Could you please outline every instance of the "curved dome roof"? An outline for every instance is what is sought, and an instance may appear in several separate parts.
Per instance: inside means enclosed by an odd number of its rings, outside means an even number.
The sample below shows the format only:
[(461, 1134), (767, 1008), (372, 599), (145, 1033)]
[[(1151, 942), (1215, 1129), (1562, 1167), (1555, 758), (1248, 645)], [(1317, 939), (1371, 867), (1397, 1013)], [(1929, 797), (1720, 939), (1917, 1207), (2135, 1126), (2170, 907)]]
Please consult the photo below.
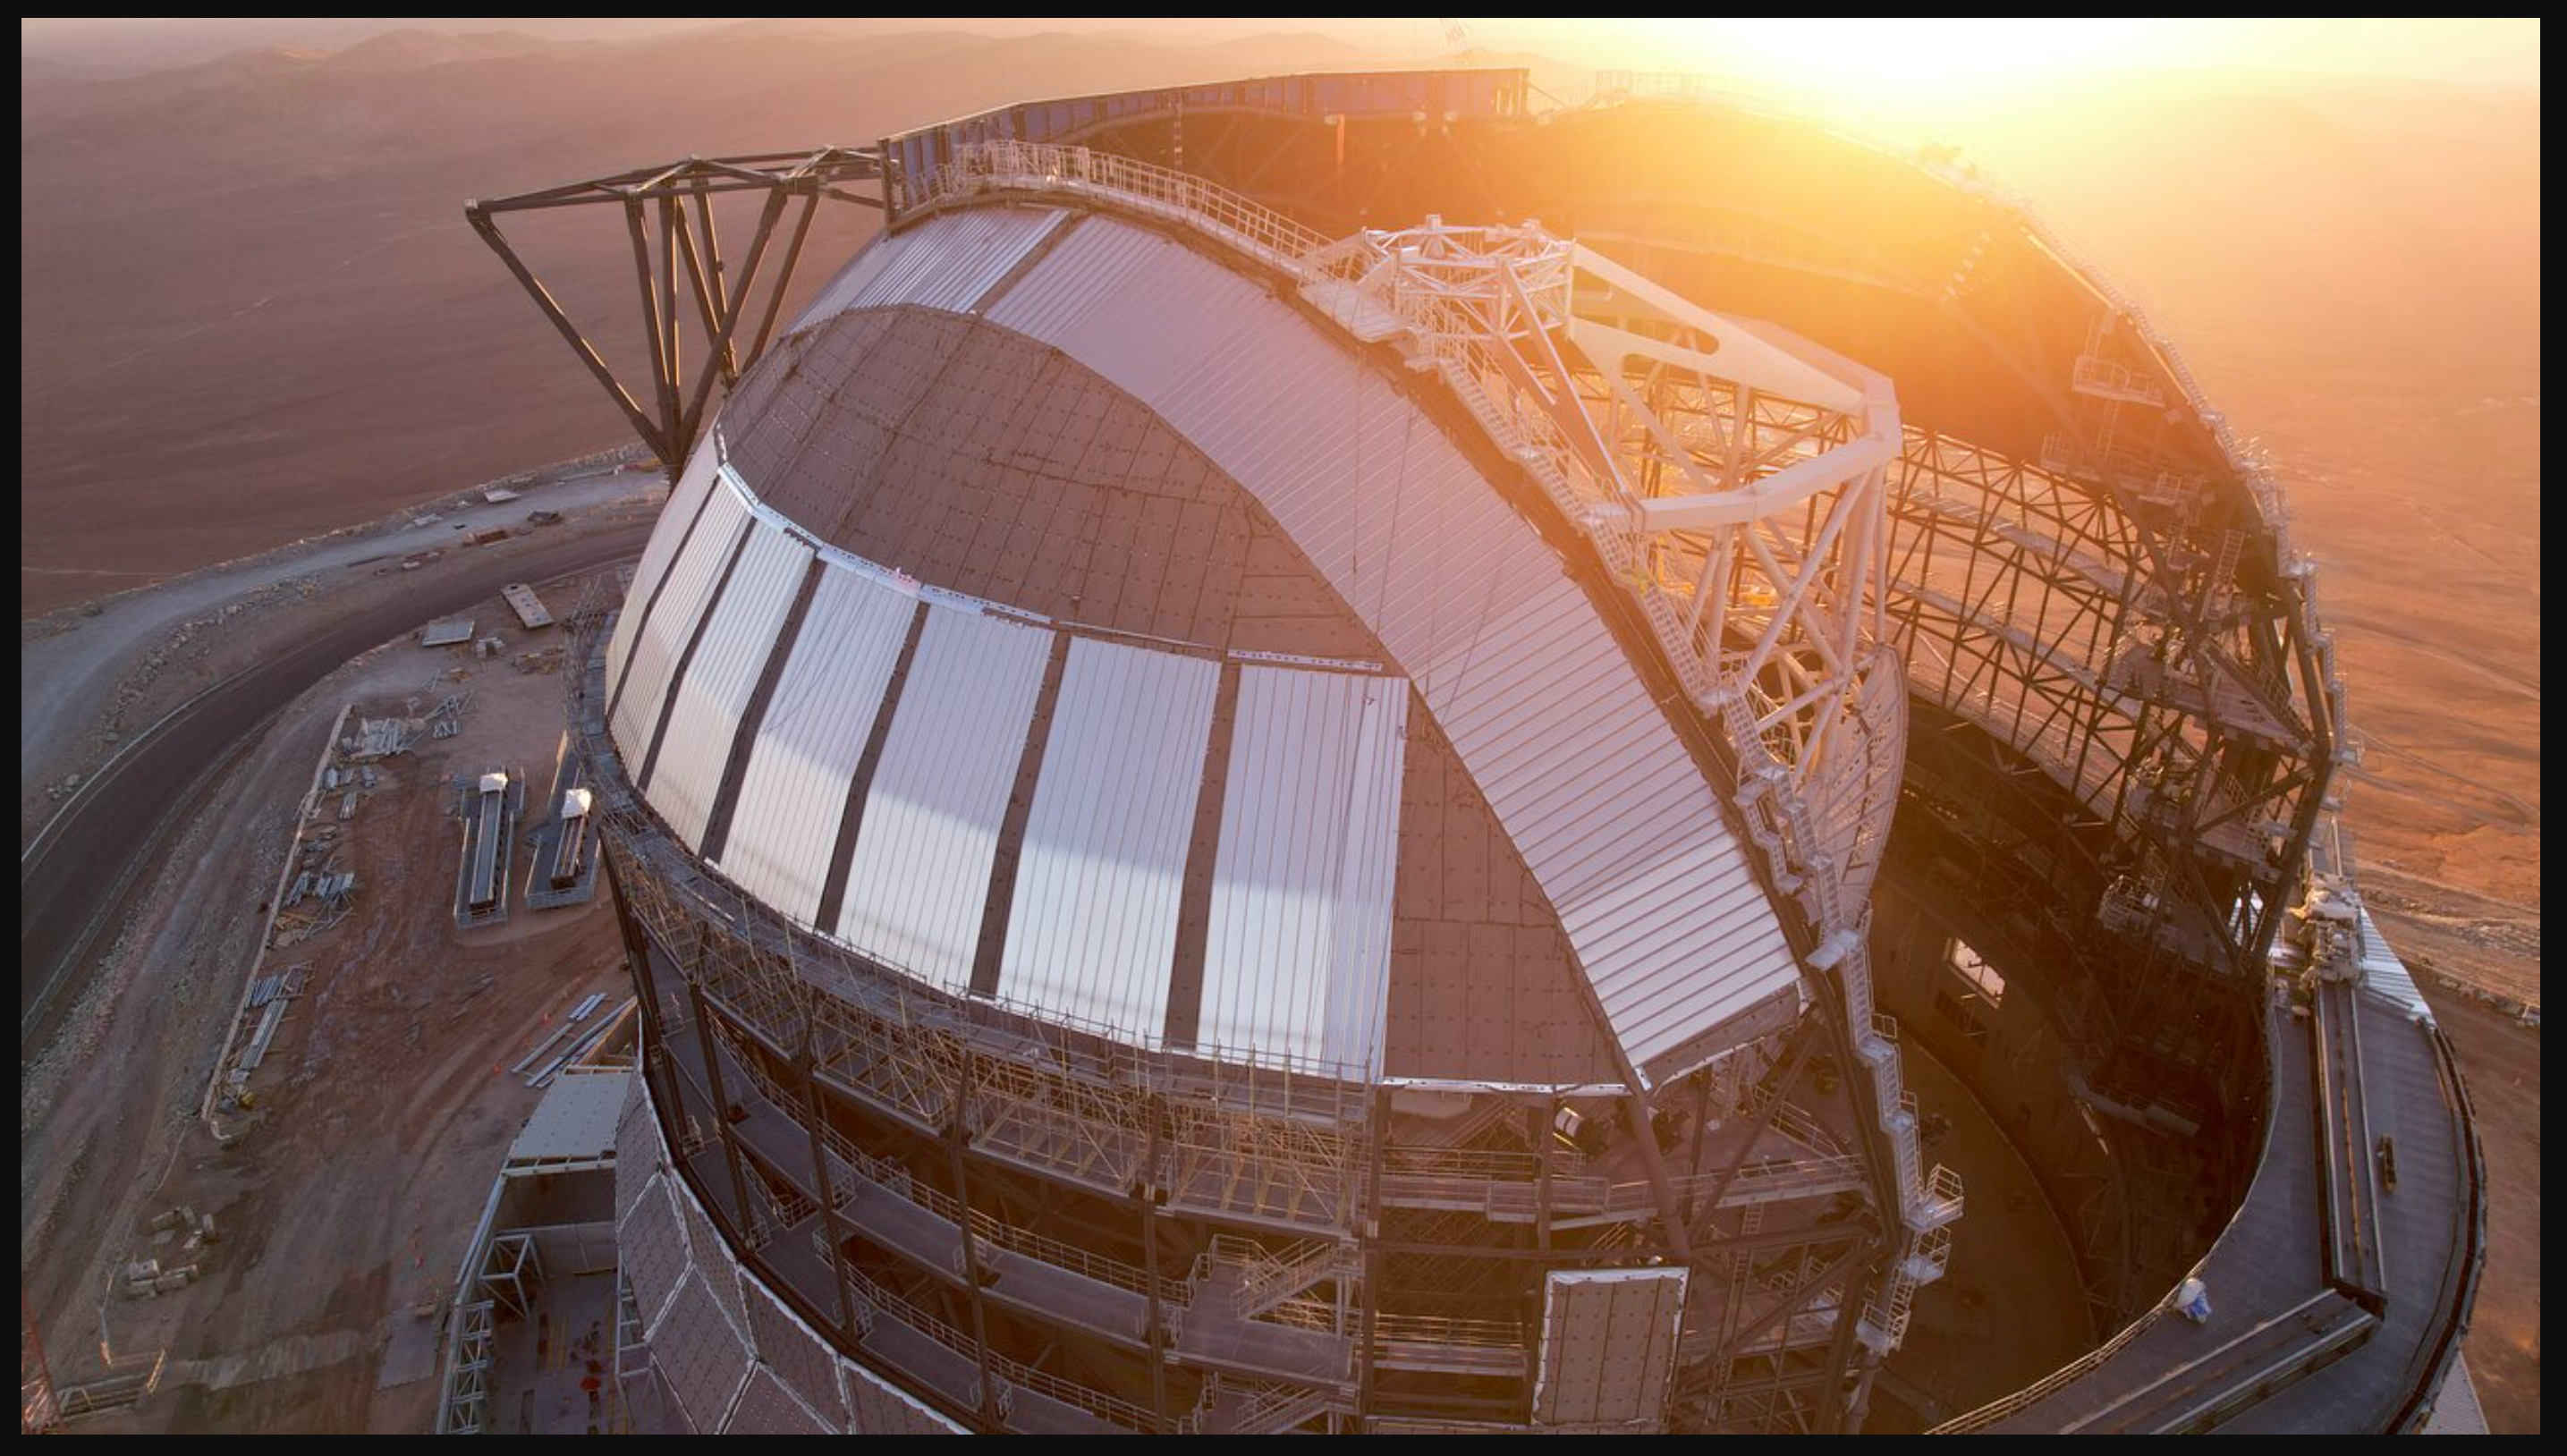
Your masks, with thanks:
[(1788, 1022), (1802, 1005), (1793, 954), (1664, 695), (1514, 488), (1504, 455), (1417, 392), (1388, 351), (1369, 347), (1232, 260), (1121, 217), (1043, 207), (982, 206), (937, 214), (865, 249), (743, 383), (683, 477), (645, 558), (609, 656), (610, 726), (638, 789), (680, 838), (748, 894), (943, 994), (983, 997), (1144, 1046), (1277, 1060), (1366, 1078), (1569, 1084), (1664, 1077)]

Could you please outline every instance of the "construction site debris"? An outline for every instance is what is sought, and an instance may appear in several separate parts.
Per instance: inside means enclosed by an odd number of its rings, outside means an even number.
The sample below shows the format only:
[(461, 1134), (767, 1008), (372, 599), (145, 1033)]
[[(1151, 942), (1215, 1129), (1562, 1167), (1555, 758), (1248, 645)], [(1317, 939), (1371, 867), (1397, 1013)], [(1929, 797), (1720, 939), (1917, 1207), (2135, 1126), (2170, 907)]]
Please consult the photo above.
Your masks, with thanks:
[(519, 654), (511, 659), (511, 664), (519, 673), (534, 674), (551, 674), (560, 671), (566, 664), (566, 652), (559, 644), (535, 652)]
[(638, 1005), (638, 998), (627, 1000), (614, 1014), (605, 1018), (597, 1024), (582, 1030), (568, 1049), (562, 1052), (535, 1074), (525, 1080), (525, 1085), (535, 1088), (545, 1087), (567, 1066), (583, 1058), (605, 1040)]
[(418, 719), (360, 719), (358, 733), (342, 741), (347, 757), (360, 762), (406, 752), (416, 743), (422, 725)]
[(501, 595), (529, 631), (552, 625), (554, 619), (530, 585), (514, 582), (503, 587)]

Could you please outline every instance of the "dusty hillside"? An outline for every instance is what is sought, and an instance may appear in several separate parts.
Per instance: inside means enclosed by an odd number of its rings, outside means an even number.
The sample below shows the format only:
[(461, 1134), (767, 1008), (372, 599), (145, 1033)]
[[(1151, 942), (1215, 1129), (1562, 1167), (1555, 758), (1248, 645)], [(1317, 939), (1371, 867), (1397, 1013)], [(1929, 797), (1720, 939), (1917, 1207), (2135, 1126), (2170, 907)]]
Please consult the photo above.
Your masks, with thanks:
[[(856, 39), (823, 27), (769, 21), (681, 39), (603, 44), (396, 31), (337, 53), (269, 48), (146, 76), (102, 79), (56, 66), (22, 65), (22, 613), (32, 613), (362, 519), (470, 481), (620, 440), (620, 421), (460, 218), (463, 201), (675, 156), (870, 141), (887, 131), (1018, 99), (1357, 59), (1342, 43), (1308, 35), (1196, 49), (1061, 35), (996, 40), (946, 32)], [(571, 222), (540, 218), (510, 228), (569, 305), (616, 351), (638, 347), (628, 261)], [(847, 208), (813, 234), (805, 290), (871, 229), (870, 216)]]

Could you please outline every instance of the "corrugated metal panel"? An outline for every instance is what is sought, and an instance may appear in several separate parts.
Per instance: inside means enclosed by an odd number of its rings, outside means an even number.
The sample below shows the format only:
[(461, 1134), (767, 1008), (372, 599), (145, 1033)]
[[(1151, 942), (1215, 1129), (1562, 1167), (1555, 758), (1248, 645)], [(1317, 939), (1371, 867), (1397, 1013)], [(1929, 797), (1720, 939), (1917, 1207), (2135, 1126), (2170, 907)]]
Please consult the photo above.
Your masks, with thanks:
[(1220, 676), (1220, 666), (1208, 660), (1081, 639), (1070, 647), (1028, 819), (1006, 931), (998, 994), (1009, 1001), (1156, 1045), (1164, 1026), (1188, 845)]
[(853, 313), (805, 336), (787, 359), (759, 367), (723, 415), (736, 442), (730, 465), (769, 504), (820, 541), (899, 568), (934, 586), (1135, 636), (1369, 661), (1379, 647), (1230, 480), (1142, 404), (1042, 343), (964, 315), (909, 308)]
[(858, 949), (948, 991), (968, 990), (997, 840), (1049, 653), (1050, 634), (957, 606), (933, 605), (869, 791), (836, 934)]
[(863, 308), (905, 303), (963, 313), (1064, 219), (1058, 209), (993, 207), (937, 217), (876, 247), (890, 254), (871, 277), (851, 293), (847, 307)]
[(684, 552), (672, 564), (667, 585), (642, 626), (625, 681), (617, 692), (613, 733), (631, 772), (638, 772), (658, 726), (670, 678), (747, 522), (748, 510), (738, 493), (725, 484), (715, 489)]
[(1053, 344), (1151, 406), (1261, 500), (1408, 672), (1554, 904), (1624, 1050), (1639, 1064), (1791, 982), (1798, 973), (1780, 927), (1703, 778), (1616, 642), (1549, 546), (1427, 419), (1343, 345), (1268, 294), (1264, 285), (1144, 230), (1097, 217), (1063, 240), (991, 311), (991, 320)]
[(851, 780), (915, 610), (916, 595), (869, 573), (834, 564), (825, 570), (771, 699), (742, 781), (733, 823), (719, 866), (739, 887), (804, 925), (812, 923)]
[(618, 682), (631, 652), (642, 605), (647, 604), (717, 477), (720, 455), (712, 432), (699, 446), (664, 507), (639, 562), (615, 633), (610, 642), (607, 683)]
[(2411, 975), (2365, 907), (2360, 912), (2361, 955), (2358, 963), (2367, 989), (2405, 1013), (2426, 1006)]
[(785, 330), (784, 337), (788, 339), (845, 311), (855, 296), (872, 282), (895, 257), (904, 240), (887, 234), (878, 234), (876, 238), (858, 251), (822, 288), (809, 305)]
[(1405, 681), (1250, 667), (1242, 672), (1211, 903), (1199, 1044), (1271, 1052), (1331, 1063), (1367, 1077), (1380, 1074), (1408, 691)]
[(713, 612), (682, 683), (677, 686), (674, 710), (646, 796), (686, 846), (697, 846), (727, 762), (741, 713), (763, 669), (813, 552), (769, 522), (755, 522), (748, 544)]
[(1553, 1272), (1546, 1281), (1543, 1340), (1532, 1412), (1540, 1425), (1654, 1427), (1661, 1421), (1677, 1345), (1689, 1276), (1682, 1269)]

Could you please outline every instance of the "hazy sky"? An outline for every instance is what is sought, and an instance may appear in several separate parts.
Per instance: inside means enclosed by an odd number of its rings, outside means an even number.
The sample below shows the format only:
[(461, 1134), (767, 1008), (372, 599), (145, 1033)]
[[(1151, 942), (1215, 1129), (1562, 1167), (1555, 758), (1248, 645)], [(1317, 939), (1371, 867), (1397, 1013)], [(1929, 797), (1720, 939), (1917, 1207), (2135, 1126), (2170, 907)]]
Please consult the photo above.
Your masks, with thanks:
[[(1913, 98), (1984, 93), (2038, 75), (2052, 78), (2139, 68), (2287, 70), (2532, 87), (2539, 81), (2539, 21), (2446, 19), (2088, 20), (1701, 20), (1461, 18), (1469, 42), (1490, 51), (1539, 53), (1574, 67), (1717, 72), (1838, 99), (1888, 92)], [(596, 21), (541, 18), (71, 20), (22, 20), (22, 53), (94, 62), (183, 63), (254, 43), (332, 46), (400, 25), (455, 31), (512, 29), (553, 36), (618, 37), (736, 22), (734, 17)], [(1133, 30), (1214, 40), (1277, 30), (1321, 32), (1398, 60), (1440, 57), (1458, 49), (1451, 21), (1439, 18), (877, 18), (861, 24), (886, 30), (967, 29), (995, 33)]]

